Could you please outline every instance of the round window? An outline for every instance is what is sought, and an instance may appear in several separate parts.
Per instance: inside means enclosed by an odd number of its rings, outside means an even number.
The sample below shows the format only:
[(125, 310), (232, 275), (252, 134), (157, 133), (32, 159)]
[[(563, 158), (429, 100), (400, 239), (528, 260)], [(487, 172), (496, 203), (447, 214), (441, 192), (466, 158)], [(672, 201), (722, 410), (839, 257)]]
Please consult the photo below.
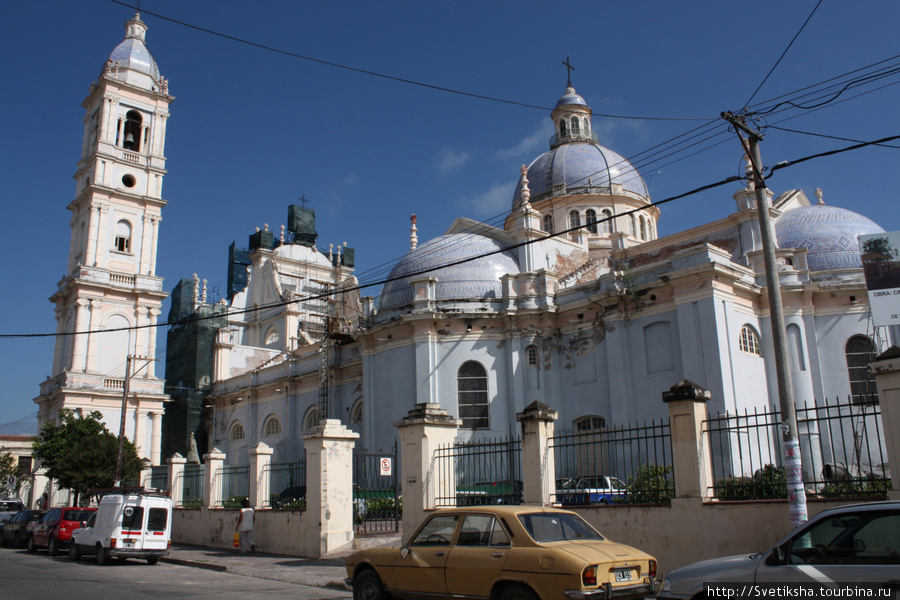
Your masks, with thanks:
[(136, 186), (136, 179), (132, 174), (127, 174), (122, 177), (122, 182), (125, 186), (130, 188)]

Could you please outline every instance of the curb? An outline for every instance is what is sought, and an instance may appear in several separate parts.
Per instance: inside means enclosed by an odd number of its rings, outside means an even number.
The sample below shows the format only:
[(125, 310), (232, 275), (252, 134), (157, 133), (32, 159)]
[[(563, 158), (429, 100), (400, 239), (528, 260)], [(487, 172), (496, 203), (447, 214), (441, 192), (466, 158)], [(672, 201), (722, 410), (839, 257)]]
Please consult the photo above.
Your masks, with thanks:
[(220, 572), (227, 572), (228, 570), (227, 566), (218, 564), (198, 561), (188, 560), (170, 557), (161, 557), (160, 561), (172, 564), (200, 568)]

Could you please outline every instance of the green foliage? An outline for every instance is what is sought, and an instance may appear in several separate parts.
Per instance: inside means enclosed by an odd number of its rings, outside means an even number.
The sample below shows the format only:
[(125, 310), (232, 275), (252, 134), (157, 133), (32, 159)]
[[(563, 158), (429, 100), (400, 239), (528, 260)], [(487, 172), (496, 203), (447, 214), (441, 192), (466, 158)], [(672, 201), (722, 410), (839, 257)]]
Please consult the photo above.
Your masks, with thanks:
[(850, 481), (828, 482), (821, 493), (823, 496), (830, 497), (864, 496), (869, 497), (883, 497), (887, 496), (888, 491), (892, 490), (892, 484), (891, 480), (879, 480), (855, 479)]
[[(33, 443), (34, 455), (47, 471), (47, 475), (58, 482), (61, 487), (73, 490), (78, 501), (88, 490), (114, 487), (116, 483), (115, 474), (118, 455), (118, 438), (110, 432), (102, 422), (102, 414), (96, 411), (79, 418), (72, 410), (64, 409), (59, 412), (59, 425), (49, 422), (44, 425)], [(143, 465), (133, 444), (126, 439), (124, 449), (122, 481), (138, 480)]]
[(740, 476), (720, 479), (716, 481), (715, 489), (717, 497), (721, 500), (769, 499), (783, 499), (787, 497), (786, 475), (783, 467), (777, 467), (768, 463), (751, 477)]
[(619, 503), (640, 504), (654, 504), (669, 503), (675, 495), (674, 483), (671, 477), (673, 470), (671, 465), (663, 466), (649, 463), (640, 467), (636, 475), (628, 478), (628, 493), (625, 500)]
[(9, 476), (18, 476), (17, 462), (10, 452), (6, 452), (5, 454), (0, 454), (0, 481), (5, 482)]
[(223, 502), (223, 508), (229, 508), (233, 509), (238, 508), (242, 508), (242, 501), (250, 499), (246, 496), (231, 496), (229, 499)]
[(874, 253), (881, 254), (888, 257), (897, 259), (898, 255), (898, 250), (892, 245), (887, 237), (882, 238), (873, 238), (868, 240), (863, 243), (863, 254), (869, 254)]

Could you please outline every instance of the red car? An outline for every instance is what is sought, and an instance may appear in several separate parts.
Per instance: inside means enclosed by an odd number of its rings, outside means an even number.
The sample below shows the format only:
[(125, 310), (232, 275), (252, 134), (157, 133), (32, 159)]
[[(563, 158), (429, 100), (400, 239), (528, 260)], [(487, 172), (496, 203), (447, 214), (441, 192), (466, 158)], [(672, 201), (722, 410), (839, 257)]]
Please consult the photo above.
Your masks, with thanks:
[(34, 528), (28, 543), (28, 552), (35, 552), (40, 548), (46, 547), (50, 556), (56, 556), (61, 549), (68, 547), (73, 531), (84, 526), (85, 522), (96, 512), (97, 508), (68, 507), (52, 508)]

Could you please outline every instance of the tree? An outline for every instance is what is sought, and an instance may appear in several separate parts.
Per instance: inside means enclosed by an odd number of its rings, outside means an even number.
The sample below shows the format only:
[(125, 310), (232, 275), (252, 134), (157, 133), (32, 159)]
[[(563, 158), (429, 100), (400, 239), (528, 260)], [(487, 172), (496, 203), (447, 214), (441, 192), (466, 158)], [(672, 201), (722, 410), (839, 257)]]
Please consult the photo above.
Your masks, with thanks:
[[(109, 431), (101, 421), (102, 413), (94, 411), (83, 417), (78, 417), (70, 410), (64, 409), (59, 412), (59, 425), (49, 422), (44, 425), (33, 443), (34, 457), (40, 460), (49, 477), (57, 481), (61, 487), (69, 489), (75, 493), (76, 503), (88, 490), (114, 487), (118, 451), (118, 438)], [(133, 444), (126, 439), (124, 451), (122, 481), (136, 480), (140, 474), (142, 463)]]
[(890, 242), (889, 238), (885, 237), (880, 237), (867, 240), (863, 243), (863, 254), (879, 254), (891, 258), (897, 258), (898, 254), (898, 250)]
[[(6, 485), (7, 478), (10, 476), (17, 475), (17, 464), (15, 459), (9, 451), (4, 454), (0, 454), (0, 488)], [(17, 489), (19, 484), (17, 481), (16, 487)]]

